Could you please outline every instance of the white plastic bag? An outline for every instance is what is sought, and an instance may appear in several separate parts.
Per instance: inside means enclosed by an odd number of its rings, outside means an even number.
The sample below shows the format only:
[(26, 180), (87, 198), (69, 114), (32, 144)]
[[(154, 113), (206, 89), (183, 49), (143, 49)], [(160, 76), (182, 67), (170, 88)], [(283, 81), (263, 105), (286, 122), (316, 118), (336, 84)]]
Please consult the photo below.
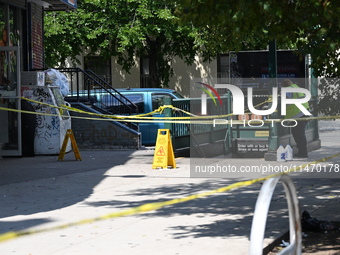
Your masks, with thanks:
[(60, 89), (61, 93), (64, 97), (68, 95), (69, 93), (69, 83), (67, 78), (64, 74), (59, 71), (55, 69), (49, 69), (45, 71), (46, 81), (46, 83), (52, 86), (58, 86)]

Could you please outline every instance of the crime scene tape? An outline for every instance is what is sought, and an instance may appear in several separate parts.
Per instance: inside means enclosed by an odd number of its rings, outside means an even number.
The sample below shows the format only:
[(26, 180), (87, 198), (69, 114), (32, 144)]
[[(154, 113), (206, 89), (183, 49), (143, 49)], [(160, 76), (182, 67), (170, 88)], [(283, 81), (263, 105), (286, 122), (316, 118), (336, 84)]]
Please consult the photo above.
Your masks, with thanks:
[[(44, 103), (30, 99), (29, 99), (22, 97), (20, 98), (37, 104), (41, 104), (49, 107), (72, 111), (76, 112), (83, 113), (90, 115), (113, 118), (122, 119), (134, 119), (141, 118), (152, 119), (156, 119), (165, 118), (163, 117), (146, 117), (153, 114), (160, 114), (167, 108), (173, 109), (175, 111), (180, 111), (188, 115), (189, 116), (197, 116), (193, 114), (178, 108), (174, 107), (170, 105), (161, 106), (157, 109), (151, 112), (142, 114), (130, 115), (109, 115), (101, 114), (90, 112), (85, 111), (72, 107), (66, 105), (62, 105), (61, 107)], [(167, 117), (170, 118), (179, 118), (177, 117)], [(189, 117), (182, 117), (183, 119), (186, 118), (191, 118)]]
[[(62, 105), (62, 107), (60, 107), (53, 105), (22, 97), (20, 98), (34, 103), (40, 104), (51, 107), (52, 108), (57, 108), (61, 110), (67, 109), (67, 110), (76, 112), (105, 117), (115, 118), (132, 119), (136, 119), (144, 117), (144, 119), (199, 119), (205, 119), (227, 117), (233, 116), (233, 114), (219, 115), (202, 116), (198, 116), (179, 108), (177, 108), (171, 105), (165, 105), (161, 106), (157, 109), (151, 112), (143, 114), (129, 115), (131, 116), (125, 115), (107, 115), (88, 112), (72, 107), (66, 105)], [(174, 111), (181, 112), (192, 117), (164, 117), (160, 116), (156, 117), (147, 117), (150, 115), (158, 113), (163, 113), (163, 112), (166, 108), (170, 108)], [(269, 102), (271, 102), (271, 100), (267, 100), (263, 102), (253, 107), (255, 108)], [(248, 111), (250, 110), (245, 110)]]
[[(170, 120), (165, 120), (168, 119), (162, 120), (161, 119), (163, 118), (159, 118), (160, 120), (155, 119), (156, 120), (152, 120), (144, 119), (146, 120), (140, 119), (142, 120), (128, 119), (117, 119), (113, 117), (110, 115), (103, 115), (97, 114), (101, 117), (91, 117), (71, 116), (66, 116), (68, 117), (78, 119), (94, 120), (103, 121), (109, 121), (130, 122), (142, 122), (151, 123), (149, 122), (158, 123), (182, 123), (189, 124), (193, 122), (189, 120), (180, 121)], [(20, 110), (9, 108), (0, 107), (0, 110), (15, 112), (19, 112), (24, 113), (38, 115), (51, 116), (60, 117), (60, 115), (58, 114), (53, 114), (38, 112), (34, 112), (30, 111)], [(212, 124), (212, 122), (210, 121), (202, 121), (197, 124)], [(83, 112), (86, 113), (88, 112)]]
[[(63, 109), (67, 109), (67, 110), (90, 115), (99, 116), (106, 118), (118, 119), (122, 119), (129, 122), (150, 122), (152, 121), (144, 121), (147, 120), (151, 120), (154, 122), (172, 123), (195, 124), (214, 124), (218, 125), (221, 123), (217, 123), (212, 120), (208, 121), (200, 121), (207, 119), (223, 119), (228, 117), (235, 116), (234, 114), (216, 115), (202, 116), (198, 116), (171, 105), (165, 105), (161, 106), (157, 109), (151, 112), (143, 114), (126, 116), (127, 115), (107, 115), (94, 113), (83, 111), (73, 107), (63, 105)], [(190, 117), (147, 117), (150, 115), (157, 113), (162, 113), (167, 107), (175, 111), (184, 113)], [(327, 119), (336, 119), (340, 118), (340, 116), (326, 116), (322, 117), (316, 117), (300, 118), (297, 120), (302, 121), (316, 120)], [(268, 119), (263, 121), (265, 123), (280, 122), (284, 119)], [(233, 120), (232, 124), (239, 125), (244, 124), (244, 121)], [(271, 102), (271, 99), (269, 99), (253, 107), (256, 108), (264, 104)], [(41, 103), (30, 99), (22, 98), (35, 103)], [(257, 120), (252, 120), (252, 124), (256, 124)], [(50, 105), (44, 104), (56, 108), (56, 106)], [(247, 109), (245, 114), (250, 113)], [(134, 121), (128, 121), (132, 119)], [(170, 121), (174, 119), (176, 121)], [(188, 121), (182, 121), (184, 120), (190, 120)], [(257, 122), (262, 123), (262, 121)], [(225, 125), (226, 123), (222, 123)], [(161, 120), (163, 121), (156, 121)]]
[(5, 233), (0, 235), (0, 243), (14, 239), (24, 236), (47, 232), (63, 229), (69, 228), (70, 227), (83, 225), (99, 221), (104, 220), (123, 217), (156, 210), (160, 209), (167, 206), (181, 203), (197, 199), (210, 196), (215, 194), (238, 189), (239, 188), (249, 186), (255, 183), (261, 182), (271, 178), (283, 175), (299, 170), (311, 165), (316, 164), (327, 161), (333, 158), (340, 156), (340, 152), (331, 156), (323, 158), (319, 160), (292, 168), (285, 172), (278, 173), (259, 178), (246, 181), (242, 181), (238, 182), (216, 189), (201, 193), (191, 195), (186, 197), (173, 199), (162, 202), (149, 203), (136, 207), (108, 214), (93, 218), (86, 219), (53, 227), (46, 228), (34, 230), (20, 231), (13, 231)]
[[(177, 119), (175, 120), (182, 119), (202, 119), (219, 118), (223, 118), (227, 117), (234, 116), (233, 114), (218, 115), (200, 116), (195, 115), (189, 112), (171, 105), (163, 105), (151, 112), (143, 114), (129, 115), (107, 115), (95, 113), (88, 112), (72, 107), (66, 105), (62, 105), (62, 107), (60, 107), (37, 101), (33, 100), (22, 97), (20, 98), (34, 103), (40, 104), (51, 107), (56, 108), (63, 110), (68, 109), (66, 110), (92, 115), (112, 118), (123, 119), (137, 119), (141, 118), (146, 119)], [(149, 117), (149, 115), (156, 114), (161, 114), (166, 108), (170, 108), (174, 111), (180, 112), (185, 114), (189, 116), (186, 117), (164, 117), (160, 116), (156, 117)], [(255, 108), (269, 102), (271, 102), (271, 100), (267, 100), (263, 102), (253, 107)], [(248, 114), (251, 111), (247, 110), (245, 112), (249, 111)]]
[[(221, 123), (215, 121), (215, 120), (229, 117), (236, 116), (232, 114), (220, 115), (197, 116), (190, 113), (181, 109), (175, 107), (171, 105), (164, 105), (153, 111), (149, 113), (138, 115), (108, 115), (84, 111), (82, 110), (64, 105), (61, 107), (40, 102), (22, 97), (20, 98), (34, 103), (41, 104), (53, 108), (57, 108), (62, 113), (63, 109), (64, 110), (72, 111), (89, 115), (96, 116), (96, 118), (89, 117), (71, 116), (67, 116), (72, 118), (92, 120), (109, 121), (114, 120), (114, 121), (142, 123), (151, 123), (149, 122), (158, 123), (166, 123), (189, 124), (197, 124), (230, 125), (234, 124), (237, 125), (243, 125), (245, 121), (233, 120), (229, 123), (225, 122)], [(169, 108), (175, 111), (181, 112), (191, 116), (183, 117), (166, 117), (162, 116), (152, 117), (147, 117), (150, 115), (163, 112), (165, 108)], [(37, 112), (25, 111), (16, 109), (0, 107), (0, 110), (16, 112), (21, 112), (31, 114), (51, 116), (61, 116), (57, 114), (52, 114)], [(294, 119), (294, 118), (288, 120), (296, 120), (303, 121), (316, 120), (339, 119), (340, 116), (324, 116), (322, 117), (311, 117)], [(252, 124), (261, 123), (267, 123), (280, 122), (286, 119), (268, 119), (263, 120), (251, 120)], [(264, 103), (270, 102), (270, 100), (266, 100), (266, 101), (259, 104), (260, 105)]]
[[(88, 112), (75, 108), (64, 105), (60, 107), (22, 97), (20, 98), (22, 99), (33, 102), (38, 104), (42, 104), (54, 108), (65, 109), (71, 111), (102, 117), (102, 118), (123, 119), (124, 121), (128, 121), (128, 119), (133, 119), (133, 122), (138, 122), (138, 120), (135, 120), (140, 118), (144, 120), (176, 120), (175, 122), (170, 121), (166, 123), (183, 123), (204, 124), (218, 124), (211, 121), (203, 122), (192, 122), (192, 121), (204, 119), (214, 119), (230, 117), (236, 115), (232, 114), (220, 115), (198, 116), (184, 110), (175, 107), (171, 105), (164, 105), (153, 111), (148, 113), (137, 115), (132, 115), (128, 116), (124, 115), (108, 115)], [(191, 117), (164, 117), (160, 116), (156, 117), (146, 117), (150, 115), (157, 113), (162, 113), (167, 107), (175, 111), (181, 112)], [(299, 121), (317, 120), (326, 119), (336, 119), (340, 118), (340, 116), (324, 116), (322, 117), (316, 117), (298, 118)], [(269, 123), (276, 122), (280, 122), (285, 119), (268, 119), (263, 121)], [(269, 99), (253, 107), (255, 108), (271, 101), (271, 99)], [(191, 122), (178, 122), (177, 120), (182, 120), (187, 118)], [(243, 121), (233, 121), (233, 124), (243, 124)], [(250, 113), (247, 109), (245, 114)], [(257, 120), (253, 120), (254, 125)], [(139, 121), (142, 122), (146, 121)]]

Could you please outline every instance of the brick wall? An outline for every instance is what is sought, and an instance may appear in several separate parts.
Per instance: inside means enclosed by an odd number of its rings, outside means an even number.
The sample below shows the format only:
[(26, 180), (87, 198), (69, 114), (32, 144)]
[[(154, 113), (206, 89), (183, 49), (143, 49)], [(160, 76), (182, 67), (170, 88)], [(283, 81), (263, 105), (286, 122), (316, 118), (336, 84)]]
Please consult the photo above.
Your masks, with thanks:
[(40, 69), (44, 68), (44, 56), (43, 35), (43, 10), (42, 6), (33, 3), (31, 4), (32, 22), (32, 32), (31, 39), (32, 61), (32, 68), (35, 69)]
[[(139, 136), (135, 133), (125, 129), (115, 122), (113, 121), (104, 121), (92, 120), (84, 119), (72, 118), (72, 130), (75, 136), (76, 142), (80, 149), (139, 149), (140, 145), (140, 141)], [(69, 112), (73, 116), (77, 116), (90, 117), (87, 115), (75, 112)], [(90, 111), (89, 109), (80, 107), (79, 105), (71, 105), (74, 107), (82, 109), (80, 110)]]

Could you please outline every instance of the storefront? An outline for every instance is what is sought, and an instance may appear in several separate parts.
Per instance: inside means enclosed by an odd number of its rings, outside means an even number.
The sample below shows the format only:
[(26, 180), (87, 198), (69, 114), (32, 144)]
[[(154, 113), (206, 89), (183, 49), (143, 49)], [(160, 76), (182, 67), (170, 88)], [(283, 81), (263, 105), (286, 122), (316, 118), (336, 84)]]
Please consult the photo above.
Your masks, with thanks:
[(10, 110), (0, 110), (0, 156), (22, 156), (22, 140), (27, 141), (27, 137), (23, 137), (22, 132), (22, 115), (20, 112), (22, 106), (20, 98), (21, 84), (21, 72), (44, 68), (43, 26), (43, 12), (49, 10), (64, 10), (76, 8), (76, 0), (48, 0), (44, 1), (36, 0), (13, 0), (9, 1), (0, 1), (0, 103), (0, 107), (5, 108)]

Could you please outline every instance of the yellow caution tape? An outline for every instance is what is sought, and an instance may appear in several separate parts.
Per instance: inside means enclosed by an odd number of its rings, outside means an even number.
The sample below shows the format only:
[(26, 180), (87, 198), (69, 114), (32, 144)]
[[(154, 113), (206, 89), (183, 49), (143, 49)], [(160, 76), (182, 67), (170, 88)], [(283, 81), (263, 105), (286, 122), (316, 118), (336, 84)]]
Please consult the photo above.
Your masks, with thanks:
[[(143, 114), (129, 115), (108, 115), (89, 112), (84, 111), (76, 108), (65, 105), (62, 105), (62, 107), (57, 106), (44, 103), (30, 99), (29, 99), (22, 97), (20, 98), (34, 103), (40, 104), (54, 108), (58, 108), (64, 110), (66, 109), (70, 111), (81, 113), (108, 118), (121, 119), (141, 119), (139, 118), (146, 119), (177, 119), (175, 120), (188, 119), (192, 120), (199, 119), (225, 118), (231, 116), (235, 116), (232, 114), (220, 115), (198, 116), (186, 111), (179, 108), (177, 108), (171, 105), (165, 105), (161, 106), (157, 109), (151, 112)], [(167, 109), (167, 108), (171, 109), (174, 111), (181, 112), (189, 116), (185, 117), (164, 117), (160, 116), (156, 117), (147, 117), (154, 114), (162, 114), (165, 109)], [(255, 108), (263, 104), (270, 102), (270, 100), (267, 100), (263, 102), (253, 107)]]
[(0, 235), (0, 242), (8, 241), (9, 240), (24, 236), (57, 230), (63, 229), (75, 226), (83, 225), (91, 223), (98, 221), (121, 217), (128, 216), (151, 211), (157, 210), (166, 206), (173, 205), (189, 201), (196, 199), (210, 196), (214, 194), (220, 193), (237, 189), (243, 187), (249, 186), (255, 183), (259, 182), (264, 181), (271, 178), (283, 175), (299, 170), (311, 165), (327, 161), (333, 158), (340, 156), (340, 152), (331, 156), (309, 163), (292, 168), (285, 172), (269, 175), (265, 177), (244, 181), (237, 182), (230, 185), (209, 191), (201, 193), (191, 195), (186, 197), (168, 200), (169, 201), (149, 203), (137, 207), (108, 214), (93, 218), (86, 219), (53, 227), (41, 229), (24, 231), (14, 231), (5, 233)]
[[(89, 115), (96, 116), (97, 118), (74, 116), (68, 116), (66, 117), (81, 119), (108, 121), (114, 120), (114, 121), (142, 123), (166, 123), (189, 124), (212, 124), (217, 125), (221, 124), (226, 125), (232, 125), (230, 124), (240, 125), (244, 124), (244, 121), (234, 120), (227, 122), (220, 123), (213, 121), (219, 119), (224, 119), (235, 115), (231, 114), (221, 115), (197, 116), (192, 114), (181, 109), (175, 107), (171, 105), (166, 105), (162, 106), (155, 110), (149, 113), (137, 115), (131, 115), (127, 116), (123, 115), (110, 115), (94, 113), (85, 111), (75, 108), (64, 105), (60, 107), (22, 97), (21, 99), (27, 100), (31, 102), (44, 105), (53, 108), (59, 109), (60, 113), (65, 110), (76, 112)], [(170, 108), (170, 109), (184, 113), (191, 116), (183, 117), (166, 117), (162, 116), (154, 117), (147, 117), (152, 114), (161, 113), (165, 108)], [(57, 114), (52, 114), (37, 112), (27, 111), (2, 107), (0, 107), (0, 110), (10, 111), (15, 112), (19, 112), (31, 114), (51, 116), (61, 116)], [(312, 120), (340, 119), (340, 116), (326, 116), (322, 117), (312, 117), (293, 119), (295, 118), (289, 119), (292, 120), (307, 121)], [(265, 120), (251, 120), (252, 124), (261, 123), (265, 123), (280, 122), (285, 119), (267, 119)], [(268, 100), (262, 103), (271, 102)]]
[[(193, 122), (193, 121), (205, 119), (223, 119), (229, 117), (235, 116), (234, 114), (218, 115), (197, 116), (191, 113), (175, 107), (171, 105), (164, 105), (153, 111), (148, 113), (136, 115), (108, 115), (89, 112), (65, 105), (61, 107), (56, 106), (25, 98), (23, 97), (21, 98), (38, 104), (42, 104), (54, 108), (62, 109), (71, 111), (100, 117), (104, 118), (108, 118), (116, 120), (120, 119), (126, 121), (133, 119), (129, 122), (149, 122), (147, 120), (153, 120), (152, 122), (156, 122), (154, 120), (177, 120), (175, 121), (170, 121), (165, 123), (169, 123), (206, 124), (219, 124), (212, 121), (200, 122)], [(167, 107), (175, 111), (181, 112), (190, 116), (184, 117), (166, 117), (162, 116), (154, 117), (148, 117), (149, 115), (162, 113)], [(304, 121), (315, 120), (338, 119), (340, 118), (340, 116), (326, 116), (322, 117), (316, 117), (294, 118), (288, 120), (295, 120)], [(262, 122), (269, 123), (276, 122), (280, 122), (285, 119), (267, 119)], [(253, 107), (255, 108), (266, 103), (271, 102), (271, 99), (269, 99)], [(233, 124), (244, 124), (244, 122), (242, 121), (233, 120)], [(188, 122), (178, 122), (178, 120), (191, 120)], [(252, 120), (252, 124), (256, 124), (256, 120)], [(263, 121), (258, 120), (259, 124)], [(100, 118), (95, 120), (101, 120)], [(249, 113), (244, 114), (250, 114)], [(160, 121), (158, 122), (164, 122)]]
[[(224, 119), (226, 115), (206, 116), (194, 117), (196, 118), (188, 117), (142, 117), (138, 119), (134, 119), (133, 116), (119, 116), (122, 117), (118, 119), (116, 115), (110, 115), (98, 114), (84, 111), (77, 109), (76, 113), (77, 112), (85, 114), (97, 116), (98, 117), (91, 117), (71, 116), (63, 115), (61, 116), (79, 119), (105, 121), (131, 122), (136, 123), (165, 123), (186, 124), (190, 124), (221, 125), (219, 124), (227, 125), (231, 125), (231, 123), (234, 125), (244, 125), (244, 121), (234, 120), (227, 122), (220, 123), (213, 120)], [(15, 112), (19, 112), (23, 113), (39, 115), (60, 117), (61, 115), (57, 114), (53, 114), (38, 112), (29, 111), (14, 109), (10, 108), (0, 107), (0, 110)], [(340, 119), (340, 116), (325, 116), (323, 117), (313, 117), (294, 119), (297, 120), (306, 120), (304, 121), (315, 120)], [(262, 121), (265, 123), (280, 122), (285, 119), (265, 119), (267, 120), (252, 120), (252, 124), (258, 123), (262, 124)], [(293, 118), (288, 120), (294, 120)], [(188, 119), (186, 120), (180, 120), (182, 119)]]
[[(92, 115), (103, 116), (108, 116), (112, 118), (112, 116), (114, 116), (114, 118), (135, 119), (141, 119), (139, 118), (148, 119), (174, 119), (178, 120), (187, 119), (193, 120), (198, 119), (204, 119), (221, 118), (225, 118), (229, 117), (234, 116), (234, 114), (216, 115), (202, 116), (198, 116), (179, 108), (177, 108), (171, 105), (165, 105), (161, 106), (157, 109), (151, 112), (143, 114), (131, 115), (127, 116), (125, 115), (105, 115), (93, 113), (86, 112), (76, 108), (64, 105), (62, 106), (70, 111), (71, 111), (84, 113)], [(165, 109), (167, 109), (167, 108), (171, 109), (174, 111), (180, 112), (185, 114), (189, 116), (183, 117), (161, 117), (163, 116), (155, 117), (148, 117), (149, 115), (158, 114), (162, 114)], [(255, 108), (263, 104), (270, 102), (270, 100), (267, 100), (263, 102), (253, 107)], [(34, 101), (38, 104), (40, 102)]]

